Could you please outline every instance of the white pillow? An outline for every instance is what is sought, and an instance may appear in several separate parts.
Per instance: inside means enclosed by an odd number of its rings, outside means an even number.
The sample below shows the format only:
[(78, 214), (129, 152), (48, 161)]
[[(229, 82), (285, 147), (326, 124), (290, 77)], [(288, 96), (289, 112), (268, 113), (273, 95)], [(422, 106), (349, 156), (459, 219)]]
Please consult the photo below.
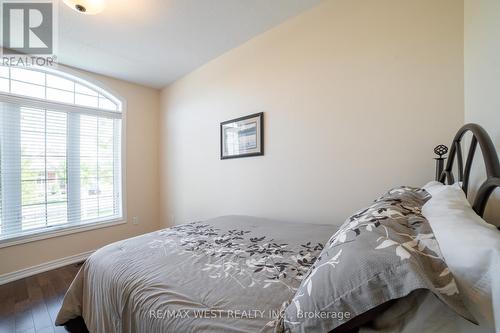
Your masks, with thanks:
[(455, 277), (459, 290), (464, 298), (465, 304), (469, 310), (477, 319), (481, 325), (486, 325), (500, 333), (500, 232), (494, 226), (487, 223), (474, 212), (464, 193), (458, 185), (443, 185), (432, 181), (424, 187), (433, 197), (422, 207), (422, 212), (429, 222), (433, 230), (445, 260)]
[(424, 189), (432, 195), (445, 189), (446, 187), (441, 182), (435, 181), (431, 181), (424, 185), (423, 188)]

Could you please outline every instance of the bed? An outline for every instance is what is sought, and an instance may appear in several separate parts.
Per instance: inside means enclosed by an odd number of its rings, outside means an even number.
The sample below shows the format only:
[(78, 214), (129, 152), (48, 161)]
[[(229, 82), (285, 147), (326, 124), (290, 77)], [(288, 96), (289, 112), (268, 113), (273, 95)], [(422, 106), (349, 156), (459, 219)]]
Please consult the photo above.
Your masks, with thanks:
[[(435, 184), (427, 189), (404, 187), (392, 189), (368, 207), (354, 214), (341, 226), (288, 223), (247, 216), (228, 216), (180, 225), (114, 243), (99, 249), (86, 260), (65, 296), (55, 324), (62, 325), (81, 317), (90, 332), (354, 332), (419, 332), (491, 332), (492, 327), (476, 326), (478, 315), (462, 299), (462, 283), (446, 265), (451, 252), (443, 249), (444, 244), (436, 240), (440, 235), (422, 214), (423, 208), (434, 194), (439, 198), (441, 189)], [(461, 193), (468, 193), (471, 166), (479, 143), (487, 171), (487, 179), (478, 190), (471, 210), (480, 217), (493, 190), (500, 185), (500, 166), (494, 146), (486, 132), (479, 125), (469, 124), (461, 128), (453, 140), (447, 164), (438, 180), (456, 185), (452, 169), (458, 167), (458, 182)], [(468, 131), (473, 135), (465, 166), (462, 159), (461, 140)], [(319, 309), (328, 314), (327, 318), (303, 318), (308, 308), (313, 312)], [(487, 320), (496, 321), (493, 313)], [(431, 219), (439, 222), (440, 215)]]
[(270, 310), (279, 311), (284, 299), (291, 297), (309, 269), (314, 259), (321, 251), (323, 245), (337, 228), (330, 225), (314, 225), (285, 223), (245, 216), (226, 216), (207, 221), (181, 225), (115, 243), (102, 248), (96, 252), (86, 261), (69, 290), (58, 318), (58, 323), (62, 324), (76, 315), (82, 315), (90, 332), (255, 332), (272, 331)]

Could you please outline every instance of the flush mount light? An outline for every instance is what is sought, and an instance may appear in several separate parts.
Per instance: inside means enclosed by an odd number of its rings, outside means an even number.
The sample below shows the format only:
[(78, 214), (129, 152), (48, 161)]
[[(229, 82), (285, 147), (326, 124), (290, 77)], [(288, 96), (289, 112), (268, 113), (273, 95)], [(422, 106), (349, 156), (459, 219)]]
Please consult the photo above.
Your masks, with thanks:
[(103, 0), (64, 0), (64, 3), (74, 10), (80, 13), (85, 14), (93, 15), (101, 12), (105, 7), (105, 1)]

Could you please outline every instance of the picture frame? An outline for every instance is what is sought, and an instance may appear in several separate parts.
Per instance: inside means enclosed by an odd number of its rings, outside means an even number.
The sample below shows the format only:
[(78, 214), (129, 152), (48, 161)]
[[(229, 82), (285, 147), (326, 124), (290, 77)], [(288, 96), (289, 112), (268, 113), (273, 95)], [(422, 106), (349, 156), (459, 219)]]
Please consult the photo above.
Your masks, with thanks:
[(264, 155), (264, 113), (261, 112), (225, 121), (220, 123), (220, 160), (247, 157)]

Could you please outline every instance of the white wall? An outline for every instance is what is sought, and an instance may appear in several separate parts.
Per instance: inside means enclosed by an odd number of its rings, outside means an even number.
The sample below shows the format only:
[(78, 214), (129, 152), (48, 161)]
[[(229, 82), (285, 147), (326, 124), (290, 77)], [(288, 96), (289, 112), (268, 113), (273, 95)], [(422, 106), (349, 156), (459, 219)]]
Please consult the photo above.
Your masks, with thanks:
[[(500, 0), (465, 0), (464, 17), (464, 73), (465, 121), (478, 123), (486, 129), (493, 139), (498, 151), (500, 151)], [(500, 193), (498, 189), (489, 202), (485, 216), (487, 220), (500, 225)], [(481, 162), (475, 168), (472, 179), (476, 187), (484, 177), (484, 167)]]
[(0, 275), (54, 260), (97, 249), (112, 242), (127, 238), (158, 229), (159, 225), (159, 187), (158, 180), (159, 176), (158, 161), (159, 127), (158, 123), (160, 94), (158, 90), (153, 89), (99, 75), (81, 71), (84, 76), (100, 82), (117, 93), (127, 101), (126, 138), (126, 185), (127, 189), (126, 208), (129, 219), (136, 215), (140, 220), (140, 225), (134, 225), (130, 223), (63, 236), (8, 247), (0, 249)]
[[(292, 221), (339, 224), (351, 213), (372, 200), (389, 187), (402, 184), (421, 185), (434, 176), (433, 149), (436, 144), (449, 142), (457, 129), (463, 124), (463, 2), (455, 0), (421, 0), (417, 1), (385, 0), (372, 1), (350, 0), (327, 0), (314, 8), (257, 37), (201, 67), (163, 90), (161, 98), (161, 205), (163, 221), (169, 225), (226, 214), (246, 214)], [(259, 111), (265, 111), (265, 156), (221, 161), (219, 157), (219, 122)]]

